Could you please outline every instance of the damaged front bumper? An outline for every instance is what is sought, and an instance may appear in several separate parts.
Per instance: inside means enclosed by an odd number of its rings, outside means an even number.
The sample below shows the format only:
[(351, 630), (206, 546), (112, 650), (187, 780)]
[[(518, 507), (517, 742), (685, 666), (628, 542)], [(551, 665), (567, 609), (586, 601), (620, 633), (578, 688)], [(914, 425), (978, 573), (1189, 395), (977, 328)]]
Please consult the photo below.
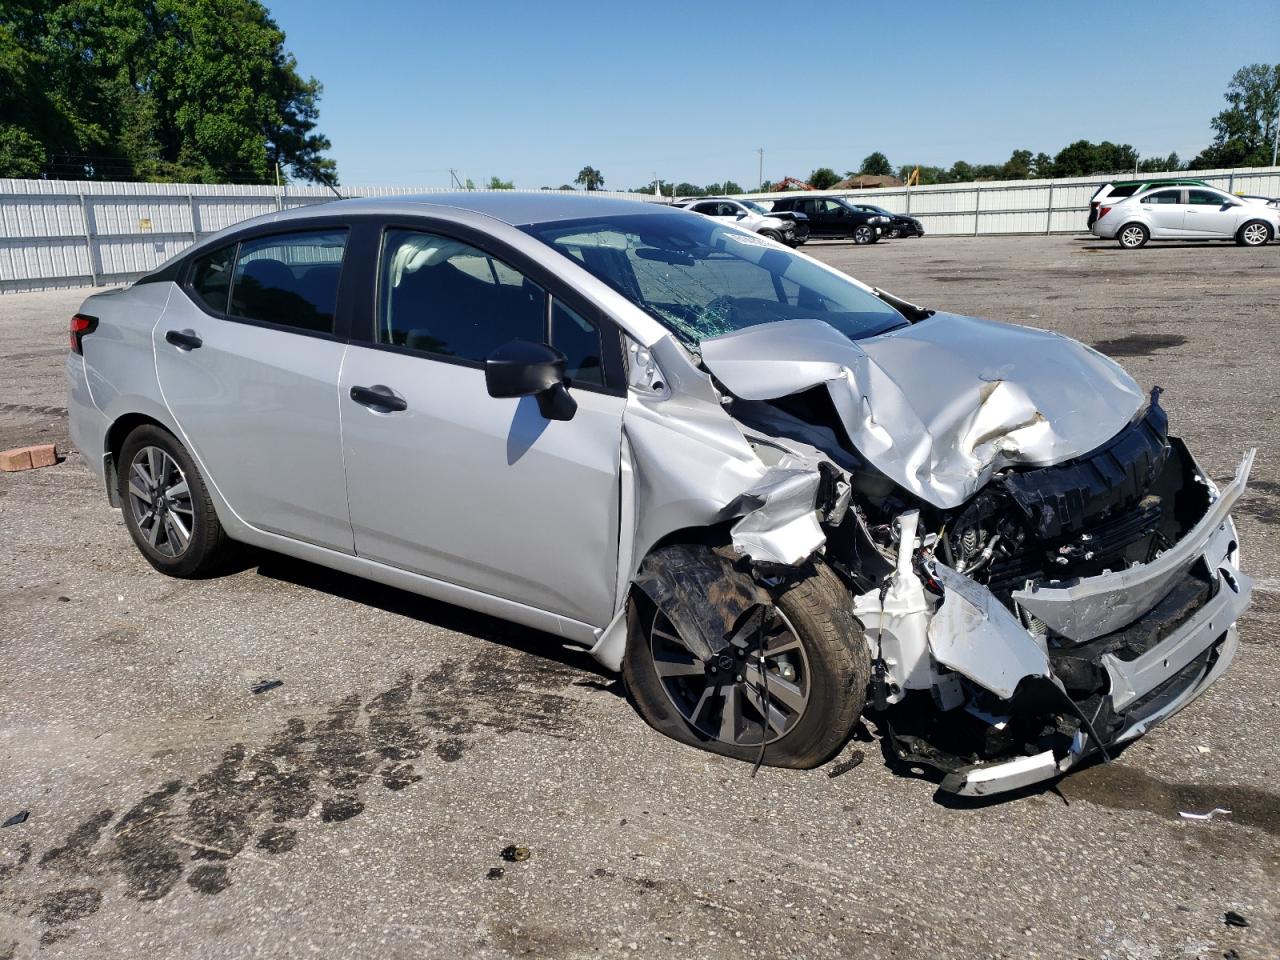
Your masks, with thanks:
[[(1047, 624), (1056, 634), (1058, 646), (1052, 651), (981, 587), (939, 564), (937, 574), (946, 596), (930, 628), (930, 649), (935, 660), (1010, 704), (1023, 680), (1051, 683), (1081, 721), (1071, 737), (1040, 752), (1005, 760), (951, 765), (940, 785), (944, 791), (971, 796), (989, 796), (1057, 777), (1089, 757), (1137, 738), (1194, 700), (1229, 667), (1238, 646), (1235, 622), (1248, 606), (1254, 581), (1238, 569), (1238, 544), (1229, 511), (1245, 488), (1253, 458), (1252, 450), (1243, 460), (1233, 481), (1219, 493), (1203, 517), (1181, 540), (1150, 563), (1083, 579), (1069, 586), (1023, 590), (1012, 595), (1018, 606)], [(1068, 688), (1081, 671), (1097, 671), (1103, 692), (1068, 704)], [(973, 637), (984, 637), (984, 657), (974, 648)], [(1019, 658), (1006, 655), (1009, 650), (1022, 651)]]

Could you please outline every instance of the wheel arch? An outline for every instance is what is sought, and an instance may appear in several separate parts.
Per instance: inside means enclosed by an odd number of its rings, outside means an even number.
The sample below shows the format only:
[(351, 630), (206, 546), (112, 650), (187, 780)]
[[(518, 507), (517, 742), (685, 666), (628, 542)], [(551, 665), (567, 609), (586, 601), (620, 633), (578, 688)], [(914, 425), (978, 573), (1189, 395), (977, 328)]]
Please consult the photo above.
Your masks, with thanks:
[(179, 439), (171, 425), (152, 415), (138, 411), (133, 411), (121, 415), (112, 422), (105, 433), (103, 455), (104, 475), (109, 504), (115, 509), (121, 506), (118, 489), (118, 459), (125, 440), (132, 431), (141, 426), (152, 425), (159, 427)]

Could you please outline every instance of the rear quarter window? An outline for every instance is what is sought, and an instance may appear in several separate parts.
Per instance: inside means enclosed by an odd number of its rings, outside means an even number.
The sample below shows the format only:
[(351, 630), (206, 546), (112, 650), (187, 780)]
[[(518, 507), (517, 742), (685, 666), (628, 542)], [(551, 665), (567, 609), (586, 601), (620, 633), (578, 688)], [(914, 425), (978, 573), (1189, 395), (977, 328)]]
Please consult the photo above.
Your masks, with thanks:
[(199, 258), (194, 261), (188, 286), (191, 295), (210, 310), (220, 314), (226, 311), (236, 245), (232, 244)]

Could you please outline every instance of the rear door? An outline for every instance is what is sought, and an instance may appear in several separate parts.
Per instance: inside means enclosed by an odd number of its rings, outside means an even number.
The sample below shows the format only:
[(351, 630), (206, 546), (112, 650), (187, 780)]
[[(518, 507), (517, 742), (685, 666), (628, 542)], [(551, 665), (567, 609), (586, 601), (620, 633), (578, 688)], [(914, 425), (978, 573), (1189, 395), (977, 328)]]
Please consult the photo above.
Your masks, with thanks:
[(1227, 195), (1211, 189), (1190, 187), (1186, 191), (1186, 202), (1183, 228), (1188, 236), (1227, 238), (1234, 236), (1242, 218), (1243, 208)]
[[(502, 250), (494, 251), (485, 237), (448, 225), (389, 227), (382, 240), (375, 282), (366, 299), (371, 311), (350, 348), (341, 374), (340, 393), (348, 495), (358, 555), (597, 626), (608, 623), (614, 608), (619, 527), (621, 424), (625, 400), (620, 336), (607, 320), (560, 288), (538, 267)], [(566, 355), (577, 412), (568, 422), (544, 419), (534, 398), (496, 399), (487, 394), (483, 360), (511, 339), (549, 342)], [(367, 390), (394, 397), (394, 406), (380, 406)]]
[(337, 323), (339, 291), (348, 238), (345, 225), (249, 237), (193, 260), (184, 281), (182, 295), (173, 294), (153, 335), (158, 379), (167, 405), (184, 436), (183, 441), (203, 467), (204, 472), (241, 519), (261, 529), (349, 553), (354, 549), (347, 507), (338, 416), (337, 384), (346, 344)]
[(1174, 188), (1159, 189), (1139, 198), (1139, 206), (1146, 215), (1151, 226), (1151, 235), (1156, 238), (1180, 237), (1184, 235), (1184, 222), (1186, 210), (1182, 188)]

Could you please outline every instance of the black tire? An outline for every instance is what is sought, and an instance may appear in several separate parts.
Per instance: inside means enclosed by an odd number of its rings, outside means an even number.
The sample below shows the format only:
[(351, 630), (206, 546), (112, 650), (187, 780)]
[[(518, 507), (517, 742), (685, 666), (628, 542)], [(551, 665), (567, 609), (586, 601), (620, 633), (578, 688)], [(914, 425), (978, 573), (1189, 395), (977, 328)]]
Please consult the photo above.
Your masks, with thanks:
[[(140, 552), (160, 572), (179, 578), (197, 578), (210, 575), (223, 566), (234, 554), (234, 546), (220, 524), (201, 473), (184, 447), (172, 434), (157, 425), (147, 424), (136, 428), (124, 440), (117, 463), (118, 489), (125, 524)], [(133, 471), (136, 458), (145, 472), (153, 450), (163, 451), (182, 473), (180, 477), (170, 471), (168, 475), (186, 483), (186, 495), (174, 497), (162, 484), (152, 501), (150, 524), (146, 522), (147, 510), (130, 490), (131, 477), (140, 491), (146, 481)], [(188, 538), (184, 545), (163, 518), (171, 514), (188, 530)]]
[(1270, 224), (1261, 220), (1251, 220), (1242, 225), (1235, 235), (1236, 243), (1243, 246), (1257, 247), (1264, 246), (1273, 239), (1273, 230)]
[(858, 245), (866, 245), (874, 243), (879, 239), (874, 228), (866, 224), (855, 226), (852, 236), (853, 242)]
[[(764, 765), (805, 769), (819, 766), (837, 754), (847, 740), (864, 707), (870, 672), (870, 658), (860, 622), (853, 616), (849, 591), (825, 564), (814, 563), (806, 574), (775, 597), (777, 609), (784, 615), (803, 647), (809, 700), (792, 728), (765, 746)], [(648, 634), (660, 612), (645, 596), (634, 597), (628, 611), (629, 633), (622, 674), (632, 705), (655, 730), (684, 744), (754, 764), (760, 754), (760, 745), (738, 745), (710, 737), (698, 730), (679, 712), (657, 672)]]
[(1116, 242), (1124, 249), (1137, 249), (1145, 246), (1150, 237), (1149, 230), (1142, 224), (1136, 222), (1125, 224), (1116, 231)]
[(782, 236), (777, 231), (771, 230), (761, 230), (758, 234), (773, 241), (781, 243), (783, 242)]
[(887, 234), (888, 238), (893, 239), (899, 239), (902, 235), (902, 231), (898, 228), (894, 227), (889, 230)]

